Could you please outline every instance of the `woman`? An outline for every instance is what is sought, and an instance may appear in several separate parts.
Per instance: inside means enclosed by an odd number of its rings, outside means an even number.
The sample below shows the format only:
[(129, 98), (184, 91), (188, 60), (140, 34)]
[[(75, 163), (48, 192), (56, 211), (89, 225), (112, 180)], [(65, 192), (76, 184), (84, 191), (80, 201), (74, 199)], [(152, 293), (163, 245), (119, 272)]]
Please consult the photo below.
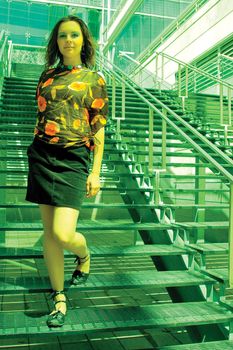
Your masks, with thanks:
[[(38, 116), (33, 144), (28, 147), (29, 170), (26, 200), (39, 204), (44, 230), (43, 242), (44, 258), (46, 263), (53, 292), (54, 309), (48, 317), (47, 324), (50, 328), (64, 325), (66, 310), (66, 298), (64, 292), (64, 260), (63, 249), (69, 250), (77, 256), (75, 261), (77, 265), (71, 278), (71, 284), (77, 284), (84, 283), (88, 277), (90, 266), (90, 256), (84, 236), (76, 231), (77, 222), (80, 207), (85, 196), (90, 197), (96, 195), (100, 188), (100, 174), (104, 143), (104, 129), (108, 105), (105, 81), (99, 73), (90, 69), (94, 62), (94, 46), (88, 28), (82, 20), (74, 15), (60, 19), (51, 32), (46, 54), (46, 70), (42, 73), (37, 88)], [(89, 175), (90, 155), (90, 150), (93, 150), (93, 162), (92, 169)]]

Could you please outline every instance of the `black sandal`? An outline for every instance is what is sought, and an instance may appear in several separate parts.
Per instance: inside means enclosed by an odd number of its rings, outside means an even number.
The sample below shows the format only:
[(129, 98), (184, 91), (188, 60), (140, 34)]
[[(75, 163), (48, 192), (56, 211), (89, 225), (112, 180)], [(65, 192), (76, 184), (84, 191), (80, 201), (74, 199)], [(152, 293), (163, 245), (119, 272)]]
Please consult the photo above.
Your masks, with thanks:
[[(56, 310), (55, 312), (49, 315), (47, 319), (47, 323), (48, 327), (60, 327), (64, 325), (65, 321), (65, 314), (60, 311), (61, 310)], [(55, 300), (54, 300), (56, 296), (62, 294), (64, 295), (64, 290), (62, 291), (53, 291), (51, 297), (52, 298), (54, 302), (54, 306), (59, 303), (61, 302), (66, 303), (66, 300), (59, 300), (55, 302)]]
[[(75, 269), (75, 270), (72, 275), (72, 277), (70, 283), (72, 285), (78, 285), (83, 284), (87, 281), (89, 274), (90, 273), (83, 272), (80, 270)], [(78, 265), (79, 265), (86, 262), (86, 261), (90, 260), (90, 253), (88, 253), (85, 257), (81, 258), (77, 256), (74, 262), (74, 263), (78, 263)]]

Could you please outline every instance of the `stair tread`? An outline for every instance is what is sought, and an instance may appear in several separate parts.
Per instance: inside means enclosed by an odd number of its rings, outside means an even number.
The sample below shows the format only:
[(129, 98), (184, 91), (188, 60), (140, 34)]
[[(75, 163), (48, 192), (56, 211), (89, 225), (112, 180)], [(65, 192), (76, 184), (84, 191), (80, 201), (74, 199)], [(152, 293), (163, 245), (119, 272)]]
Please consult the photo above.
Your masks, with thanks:
[[(158, 204), (160, 205), (152, 204), (148, 204), (144, 203), (138, 204), (113, 203), (89, 203), (84, 201), (82, 204), (82, 208), (96, 208), (100, 209), (109, 208), (115, 208), (128, 209), (132, 208), (145, 209), (153, 209), (157, 208), (162, 210), (168, 208), (175, 210), (176, 209), (202, 209), (200, 208), (209, 209), (222, 209), (229, 208), (229, 203), (223, 204), (219, 204), (213, 205), (215, 204), (207, 205), (209, 204), (204, 205), (188, 204)], [(0, 203), (0, 208), (38, 208), (37, 204), (33, 203), (25, 202), (17, 202), (15, 203), (11, 202), (7, 203)], [(12, 189), (16, 188), (20, 188), (17, 185), (16, 187), (12, 186)], [(8, 186), (6, 188), (10, 190), (11, 186)], [(21, 187), (22, 188), (26, 188), (26, 185)], [(134, 175), (137, 177), (137, 174)], [(105, 175), (102, 176), (105, 177)]]
[[(217, 283), (216, 280), (200, 272), (190, 271), (154, 271), (137, 271), (121, 273), (92, 273), (85, 284), (78, 286), (79, 291), (80, 290), (112, 289), (133, 288), (147, 287), (152, 286), (155, 288), (178, 287), (185, 286), (209, 285)], [(48, 276), (44, 277), (39, 275), (33, 276), (25, 276), (23, 266), (21, 270), (22, 275), (15, 277), (13, 270), (11, 275), (0, 277), (1, 287), (1, 294), (10, 294), (18, 292), (47, 292), (51, 290), (51, 285)], [(65, 288), (77, 288), (76, 286), (70, 287), (70, 283), (71, 273), (65, 273)]]
[[(96, 221), (92, 220), (79, 220), (79, 225), (78, 223), (79, 230), (137, 230), (143, 230), (164, 229), (168, 229), (177, 226), (174, 224), (149, 223), (135, 223), (131, 221), (121, 220), (123, 221), (117, 220), (100, 220)], [(42, 222), (29, 223), (25, 223), (19, 222), (15, 223), (9, 222), (11, 223), (0, 224), (0, 231), (7, 230), (21, 230), (19, 231), (26, 230), (42, 230)]]
[[(229, 224), (229, 221), (207, 222), (186, 222), (164, 223), (155, 223), (151, 222), (147, 223), (135, 223), (131, 221), (122, 220), (79, 220), (79, 229), (82, 230), (118, 230), (148, 230), (180, 228), (180, 227), (188, 229), (201, 228), (206, 228), (204, 229), (213, 228), (228, 228)], [(10, 222), (6, 223), (0, 223), (0, 231), (6, 230), (10, 231), (19, 230), (42, 230), (42, 223), (38, 222), (34, 223), (25, 223), (19, 222), (15, 223)]]
[[(229, 221), (215, 221), (197, 222), (193, 221), (187, 222), (163, 223), (149, 222), (135, 223), (129, 220), (79, 220), (79, 229), (86, 230), (100, 230), (98, 229), (107, 230), (150, 230), (176, 228), (201, 228), (225, 228), (229, 226)], [(8, 230), (12, 231), (17, 230), (41, 230), (42, 228), (42, 223), (40, 222), (31, 223), (15, 222), (9, 222), (5, 223), (0, 223), (0, 231)]]
[(131, 329), (136, 329), (139, 327), (159, 328), (164, 327), (177, 327), (209, 324), (229, 322), (233, 320), (233, 313), (216, 303), (210, 302), (188, 302), (186, 303), (172, 303), (156, 305), (121, 307), (109, 309), (104, 307), (98, 308), (73, 308), (67, 313), (65, 325), (60, 329), (50, 329), (46, 326), (45, 321), (47, 317), (41, 310), (6, 312), (0, 313), (0, 322), (2, 326), (0, 332), (0, 336), (20, 336), (28, 334), (33, 335), (65, 334), (68, 332), (70, 336), (74, 333), (75, 334), (103, 331)]
[[(188, 254), (192, 252), (189, 248), (185, 247), (176, 246), (172, 244), (150, 244), (146, 245), (126, 246), (103, 246), (99, 247), (95, 246), (90, 246), (91, 255), (95, 257), (114, 256), (136, 256), (145, 255), (149, 256), (154, 255), (158, 256), (167, 255), (173, 255)], [(25, 248), (21, 247), (20, 248), (10, 247), (0, 247), (0, 258), (15, 258), (19, 257), (34, 258), (42, 258), (42, 247), (29, 248)], [(65, 254), (67, 256), (74, 256), (71, 253), (66, 251)]]
[(228, 268), (210, 268), (212, 269), (207, 269), (202, 271), (207, 274), (207, 275), (217, 279), (222, 282), (226, 282), (225, 283), (229, 281), (229, 277)]
[(227, 253), (229, 248), (229, 243), (199, 243), (195, 244), (187, 244), (187, 246), (193, 249), (195, 249), (199, 252), (203, 254), (210, 254), (217, 253), (215, 254), (222, 253)]
[(179, 222), (179, 226), (184, 227), (188, 229), (189, 228), (228, 228), (229, 226), (229, 222), (227, 221), (208, 221), (204, 222)]
[(219, 340), (221, 341), (201, 342), (203, 343), (189, 344), (177, 345), (169, 346), (159, 347), (159, 350), (222, 350), (233, 349), (233, 340)]

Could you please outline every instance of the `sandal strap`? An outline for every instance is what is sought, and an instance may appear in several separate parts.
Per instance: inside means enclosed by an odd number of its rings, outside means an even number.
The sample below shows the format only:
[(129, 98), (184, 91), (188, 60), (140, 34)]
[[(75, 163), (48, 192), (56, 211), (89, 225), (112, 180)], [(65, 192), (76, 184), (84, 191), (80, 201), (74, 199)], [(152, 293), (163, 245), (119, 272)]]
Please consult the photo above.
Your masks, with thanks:
[(62, 300), (54, 302), (54, 306), (55, 305), (62, 302), (66, 304), (66, 300)]
[(54, 300), (56, 296), (61, 295), (65, 295), (65, 291), (64, 290), (60, 291), (57, 291), (53, 290), (52, 289), (50, 298), (53, 299), (54, 303), (55, 301)]
[(52, 297), (54, 297), (58, 295), (63, 294), (64, 296), (65, 292), (64, 290), (59, 291), (53, 290), (52, 290), (51, 294), (52, 292)]
[(89, 253), (84, 257), (82, 258), (78, 256), (76, 256), (74, 263), (76, 263), (80, 264), (84, 263), (90, 259), (90, 254)]

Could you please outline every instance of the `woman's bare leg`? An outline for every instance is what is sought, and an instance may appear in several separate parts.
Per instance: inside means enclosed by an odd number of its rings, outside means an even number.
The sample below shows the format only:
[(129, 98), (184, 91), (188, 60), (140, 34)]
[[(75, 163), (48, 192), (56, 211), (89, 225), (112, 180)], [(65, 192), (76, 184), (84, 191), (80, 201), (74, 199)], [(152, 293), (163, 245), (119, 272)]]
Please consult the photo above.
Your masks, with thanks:
[[(63, 207), (55, 207), (54, 212), (53, 230), (55, 239), (61, 244), (63, 248), (73, 253), (81, 258), (86, 257), (88, 253), (87, 245), (85, 237), (80, 233), (76, 232), (77, 223), (79, 211), (75, 209)], [(83, 272), (89, 272), (90, 264), (90, 259), (84, 263), (79, 265)]]
[[(54, 239), (53, 230), (54, 207), (47, 205), (40, 205), (41, 216), (44, 228), (43, 244), (44, 254), (44, 258), (48, 271), (50, 282), (53, 290), (58, 291), (62, 291), (64, 288), (64, 258), (63, 249), (57, 240)], [(66, 312), (66, 303), (57, 303), (56, 306), (56, 310), (60, 310), (64, 315)], [(61, 294), (55, 297), (55, 301), (65, 300), (65, 296)], [(52, 313), (56, 312), (54, 310)]]
[[(63, 249), (69, 250), (80, 257), (85, 257), (88, 253), (85, 237), (80, 233), (75, 232), (79, 215), (79, 211), (75, 209), (63, 207), (57, 207), (46, 205), (40, 205), (40, 210), (44, 228), (44, 237), (43, 241), (44, 251), (44, 257), (52, 287), (53, 290), (60, 291), (64, 289), (64, 258)], [(90, 264), (90, 259), (84, 263), (77, 266), (77, 268), (82, 269), (83, 272), (89, 272)], [(65, 313), (65, 303), (58, 303), (58, 309)], [(64, 295), (58, 295), (55, 300), (64, 300)]]

